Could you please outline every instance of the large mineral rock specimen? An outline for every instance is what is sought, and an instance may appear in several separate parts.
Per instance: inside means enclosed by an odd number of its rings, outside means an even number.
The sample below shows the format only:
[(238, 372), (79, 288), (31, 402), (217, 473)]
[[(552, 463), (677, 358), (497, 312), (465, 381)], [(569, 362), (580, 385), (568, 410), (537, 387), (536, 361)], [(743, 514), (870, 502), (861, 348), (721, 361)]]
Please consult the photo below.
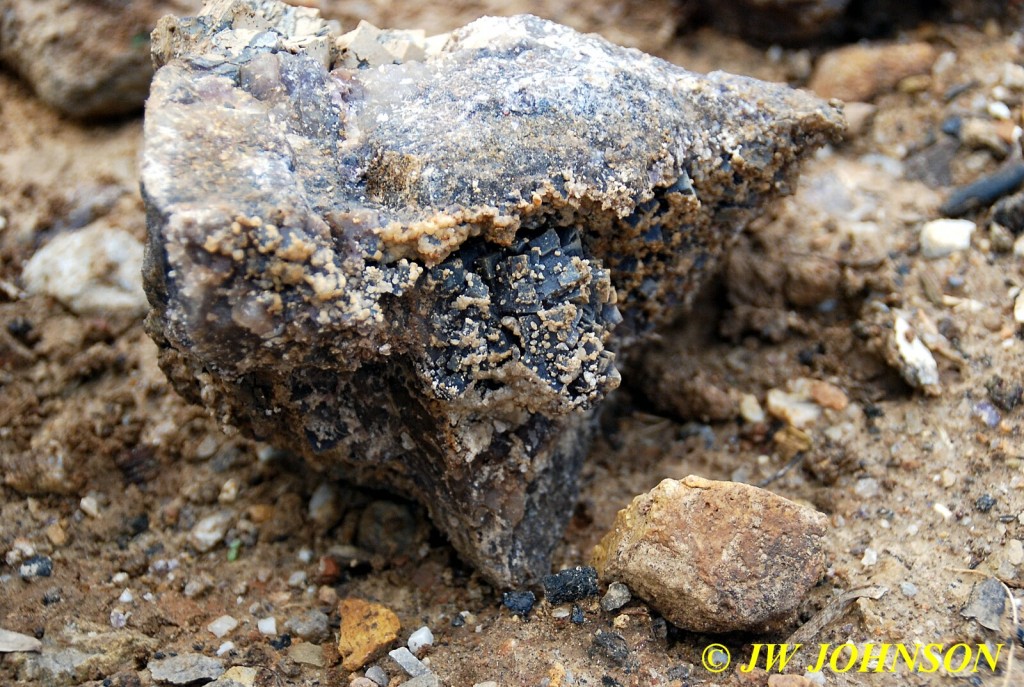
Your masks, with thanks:
[(535, 17), (483, 18), (455, 32), (435, 50), (398, 50), (407, 60), (366, 61), (374, 38), (339, 39), (313, 11), (266, 0), (219, 0), (195, 18), (163, 21), (153, 36), (158, 69), (147, 106), (142, 179), (150, 229), (144, 280), (153, 309), (147, 322), (166, 372), (182, 395), (213, 410), (219, 419), (365, 484), (387, 487), (421, 501), (461, 554), (498, 585), (518, 583), (544, 575), (577, 493), (577, 476), (599, 401), (619, 383), (613, 353), (685, 304), (730, 238), (791, 178), (800, 156), (841, 129), (840, 113), (805, 93), (724, 74), (702, 76)]

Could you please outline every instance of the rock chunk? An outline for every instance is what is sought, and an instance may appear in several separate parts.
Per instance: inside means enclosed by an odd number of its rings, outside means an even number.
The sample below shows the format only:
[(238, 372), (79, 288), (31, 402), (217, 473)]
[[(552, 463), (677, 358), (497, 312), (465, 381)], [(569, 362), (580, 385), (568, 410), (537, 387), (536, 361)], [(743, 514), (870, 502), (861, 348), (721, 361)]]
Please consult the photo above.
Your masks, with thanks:
[(809, 83), (809, 88), (823, 97), (834, 98), (850, 101), (869, 101), (877, 96), (894, 88), (903, 79), (910, 76), (927, 73), (939, 54), (929, 43), (920, 42), (907, 44), (867, 45), (851, 45), (842, 47), (827, 53), (820, 58)]
[(650, 492), (636, 497), (630, 506), (618, 513), (614, 527), (594, 550), (594, 564), (603, 580), (623, 580), (636, 595), (646, 600), (668, 620), (683, 629), (704, 632), (723, 632), (757, 628), (794, 610), (802, 598), (824, 573), (825, 555), (823, 539), (827, 520), (823, 515), (761, 489), (743, 484), (713, 481), (691, 476), (680, 481), (665, 480)]
[(225, 672), (223, 661), (219, 659), (193, 653), (186, 653), (166, 658), (151, 660), (147, 666), (154, 681), (176, 685), (185, 685), (201, 681), (206, 682), (217, 679)]
[(566, 569), (554, 574), (545, 576), (542, 581), (546, 599), (553, 605), (578, 601), (598, 594), (597, 574), (595, 568), (578, 566), (571, 569)]
[(0, 0), (0, 61), (22, 76), (45, 102), (74, 117), (96, 117), (122, 114), (141, 110), (153, 72), (150, 54), (150, 32), (163, 15), (173, 13), (179, 14), (197, 11), (202, 4), (200, 0), (126, 0), (95, 2), (70, 2), (66, 0)]
[(32, 294), (43, 294), (55, 298), (78, 315), (139, 317), (147, 311), (147, 305), (142, 283), (143, 247), (135, 237), (124, 231), (99, 222), (77, 231), (60, 234), (36, 252), (26, 264), (22, 277), (27, 291)]
[(733, 235), (790, 181), (800, 157), (841, 130), (840, 114), (806, 93), (721, 73), (702, 76), (535, 17), (484, 18), (454, 32), (442, 47), (405, 62), (353, 63), (315, 12), (267, 0), (217, 0), (197, 18), (164, 21), (153, 35), (158, 69), (147, 107), (142, 181), (150, 228), (144, 279), (152, 307), (147, 327), (161, 349), (161, 365), (183, 396), (209, 406), (220, 420), (303, 455), (311, 464), (416, 498), (467, 559), (500, 587), (535, 580), (546, 571), (577, 494), (577, 474), (601, 399), (619, 384), (614, 353), (686, 305)]
[(378, 656), (397, 639), (400, 628), (400, 622), (394, 612), (382, 605), (355, 598), (347, 598), (340, 601), (339, 612), (342, 618), (337, 649), (343, 658), (342, 666), (350, 671), (358, 670)]

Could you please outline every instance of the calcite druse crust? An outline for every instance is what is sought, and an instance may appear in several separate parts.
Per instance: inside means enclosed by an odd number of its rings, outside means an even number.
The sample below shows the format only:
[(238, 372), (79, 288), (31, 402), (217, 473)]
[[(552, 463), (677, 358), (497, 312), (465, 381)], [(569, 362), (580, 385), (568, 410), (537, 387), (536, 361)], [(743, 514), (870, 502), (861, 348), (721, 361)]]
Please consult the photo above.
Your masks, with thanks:
[(720, 73), (700, 77), (654, 58), (531, 16), (481, 19), (457, 31), (412, 62), (372, 64), (346, 53), (334, 27), (309, 10), (266, 0), (219, 0), (195, 18), (164, 20), (152, 37), (158, 68), (147, 107), (142, 181), (150, 228), (144, 279), (152, 308), (147, 324), (169, 378), (186, 398), (210, 407), (222, 422), (299, 453), (313, 465), (420, 500), (457, 549), (493, 582), (507, 586), (544, 575), (576, 496), (577, 476), (599, 401), (618, 384), (614, 353), (684, 306), (731, 237), (791, 179), (801, 155), (840, 132), (841, 114), (806, 93)]

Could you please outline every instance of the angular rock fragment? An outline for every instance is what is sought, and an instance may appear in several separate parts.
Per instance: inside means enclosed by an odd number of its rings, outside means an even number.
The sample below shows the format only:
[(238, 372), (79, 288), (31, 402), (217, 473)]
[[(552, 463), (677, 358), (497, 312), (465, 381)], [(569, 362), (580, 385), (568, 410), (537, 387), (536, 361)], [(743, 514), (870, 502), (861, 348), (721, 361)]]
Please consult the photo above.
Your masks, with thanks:
[(824, 572), (825, 554), (823, 538), (827, 521), (824, 515), (768, 492), (745, 484), (713, 481), (690, 475), (681, 481), (665, 480), (648, 493), (636, 497), (631, 505), (619, 512), (613, 528), (595, 548), (592, 560), (602, 579), (622, 581), (672, 623), (684, 629), (703, 632), (722, 632), (753, 629), (791, 613)]
[(73, 2), (69, 0), (0, 0), (0, 61), (22, 76), (42, 100), (69, 115), (76, 117), (91, 117), (115, 115), (141, 110), (153, 72), (150, 54), (149, 33), (161, 17), (169, 13), (186, 13), (198, 10), (203, 4), (198, 0), (95, 0), (88, 2)]
[(731, 237), (791, 180), (800, 157), (841, 130), (840, 114), (804, 92), (719, 73), (704, 77), (535, 17), (483, 18), (453, 33), (442, 48), (427, 38), (423, 60), (353, 60), (313, 11), (264, 0), (218, 0), (196, 18), (163, 21), (153, 37), (158, 69), (147, 108), (142, 179), (150, 229), (144, 280), (152, 307), (147, 327), (161, 349), (161, 364), (181, 394), (212, 409), (220, 420), (304, 455), (311, 464), (418, 499), (463, 555), (500, 586), (536, 579), (549, 571), (549, 557), (571, 510), (596, 406), (618, 383), (613, 353), (684, 307)]

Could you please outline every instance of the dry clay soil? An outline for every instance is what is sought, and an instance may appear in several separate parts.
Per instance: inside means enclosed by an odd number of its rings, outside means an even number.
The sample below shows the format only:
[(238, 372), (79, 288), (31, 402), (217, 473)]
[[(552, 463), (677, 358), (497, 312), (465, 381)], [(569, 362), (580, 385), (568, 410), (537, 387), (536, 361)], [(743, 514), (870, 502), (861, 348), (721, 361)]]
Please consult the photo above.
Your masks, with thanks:
[[(0, 551), (0, 628), (36, 636), (67, 668), (26, 653), (0, 654), (0, 684), (150, 685), (149, 661), (164, 655), (214, 654), (226, 639), (234, 643), (223, 664), (253, 667), (256, 685), (346, 685), (358, 675), (342, 669), (336, 645), (339, 598), (366, 598), (391, 608), (402, 621), (401, 639), (426, 624), (435, 636), (428, 663), (446, 685), (762, 685), (770, 676), (734, 670), (756, 642), (781, 642), (842, 593), (867, 586), (884, 587), (882, 597), (852, 602), (809, 641), (1003, 644), (998, 670), (969, 675), (824, 673), (823, 684), (1024, 684), (1024, 657), (1008, 679), (1009, 652), (1018, 634), (1013, 612), (1024, 584), (1024, 457), (1021, 446), (1023, 409), (1014, 407), (1013, 390), (1022, 381), (1023, 342), (1012, 312), (1024, 259), (989, 234), (986, 207), (969, 216), (979, 222), (970, 248), (936, 260), (921, 256), (919, 233), (951, 188), (995, 171), (1001, 163), (995, 151), (962, 145), (939, 129), (954, 114), (991, 120), (988, 108), (1007, 66), (1022, 63), (1022, 35), (992, 22), (984, 27), (927, 24), (901, 37), (929, 42), (942, 56), (925, 74), (878, 93), (870, 117), (859, 116), (847, 140), (809, 160), (797, 190), (750, 226), (694, 311), (633, 361), (623, 389), (607, 407), (600, 436), (584, 468), (581, 497), (556, 557), (556, 568), (583, 564), (619, 509), (666, 477), (700, 476), (758, 484), (823, 511), (829, 518), (827, 573), (792, 618), (762, 632), (718, 637), (680, 631), (637, 600), (612, 614), (586, 599), (581, 625), (541, 601), (526, 620), (511, 616), (494, 590), (462, 564), (416, 506), (341, 483), (334, 515), (311, 520), (308, 501), (322, 479), (288, 457), (222, 430), (200, 409), (183, 402), (167, 384), (140, 320), (78, 316), (52, 299), (23, 292), (23, 263), (56, 235), (98, 220), (144, 239), (145, 223), (136, 170), (143, 129), (139, 118), (85, 125), (64, 119), (36, 100), (24, 84), (0, 70)], [(680, 33), (671, 3), (462, 3), (442, 8), (371, 1), (323, 4), (349, 28), (360, 15), (379, 25), (447, 30), (483, 14), (528, 10), (657, 54), (695, 71), (721, 69), (804, 85), (820, 51), (767, 50), (709, 30)], [(850, 401), (844, 410), (827, 409), (800, 433), (775, 420), (747, 423), (734, 412), (738, 393), (764, 397), (800, 377), (828, 381)], [(939, 366), (941, 393), (932, 397), (908, 386), (883, 353), (896, 310), (926, 333)], [(992, 630), (961, 614), (975, 586), (988, 577), (999, 578), (1013, 598)], [(314, 651), (320, 666), (293, 652), (283, 623), (313, 608), (325, 612), (333, 626)], [(186, 539), (198, 520), (223, 510), (231, 523), (222, 544), (201, 554)], [(701, 666), (701, 652), (711, 642), (722, 642), (736, 659), (732, 668), (715, 675)], [(32, 553), (52, 560), (52, 574), (22, 580), (19, 567)], [(226, 613), (241, 623), (227, 638), (216, 638), (206, 625)], [(594, 643), (597, 632), (619, 632), (628, 650), (625, 656)], [(1024, 92), (1004, 85), (999, 94), (1019, 124)], [(397, 684), (407, 678), (385, 655), (379, 662)], [(274, 616), (276, 634), (260, 634), (256, 620)], [(802, 676), (810, 654), (791, 670)]]

